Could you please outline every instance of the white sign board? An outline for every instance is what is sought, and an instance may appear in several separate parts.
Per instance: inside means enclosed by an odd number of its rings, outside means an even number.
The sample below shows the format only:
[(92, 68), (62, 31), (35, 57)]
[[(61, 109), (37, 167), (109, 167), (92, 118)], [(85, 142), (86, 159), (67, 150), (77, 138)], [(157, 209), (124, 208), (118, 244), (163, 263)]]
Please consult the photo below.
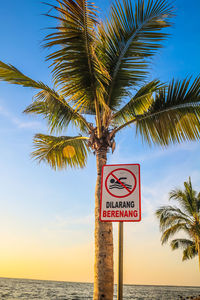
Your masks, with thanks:
[(141, 220), (141, 203), (140, 180), (140, 164), (121, 164), (119, 165), (104, 165), (102, 169), (101, 193), (100, 212), (100, 221), (107, 221), (111, 222), (115, 221), (120, 222), (137, 222)]

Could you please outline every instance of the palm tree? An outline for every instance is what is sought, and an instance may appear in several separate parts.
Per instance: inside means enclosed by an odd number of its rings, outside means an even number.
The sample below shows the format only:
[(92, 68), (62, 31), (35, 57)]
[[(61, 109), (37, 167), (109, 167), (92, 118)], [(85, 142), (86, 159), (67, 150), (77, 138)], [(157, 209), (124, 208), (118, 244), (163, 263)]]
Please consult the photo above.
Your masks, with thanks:
[(182, 259), (183, 261), (194, 258), (197, 254), (199, 258), (199, 269), (200, 267), (200, 193), (198, 193), (192, 188), (191, 179), (189, 178), (188, 182), (184, 182), (184, 190), (179, 189), (171, 190), (169, 198), (178, 202), (181, 208), (174, 206), (164, 206), (160, 208), (156, 211), (156, 215), (160, 222), (160, 228), (162, 232), (161, 240), (162, 244), (166, 243), (172, 236), (180, 231), (184, 232), (188, 238), (179, 238), (172, 240), (170, 244), (172, 249), (173, 250), (181, 248), (183, 249), (183, 255)]
[[(130, 125), (135, 125), (136, 133), (149, 143), (164, 146), (174, 143), (199, 139), (200, 135), (200, 77), (194, 80), (186, 79), (182, 81), (173, 79), (169, 84), (163, 84), (157, 79), (147, 82), (152, 56), (162, 47), (162, 41), (167, 38), (166, 28), (171, 26), (171, 18), (173, 14), (173, 7), (165, 0), (137, 0), (134, 4), (129, 0), (115, 1), (111, 8), (110, 16), (104, 22), (97, 18), (97, 8), (88, 0), (55, 0), (58, 5), (50, 5), (51, 16), (57, 20), (58, 24), (51, 33), (46, 36), (44, 46), (52, 50), (46, 59), (51, 62), (54, 89), (41, 82), (33, 80), (11, 65), (0, 62), (0, 79), (11, 83), (33, 88), (38, 91), (30, 105), (26, 109), (24, 113), (42, 115), (48, 122), (50, 135), (36, 134), (34, 138), (35, 151), (32, 156), (40, 161), (47, 162), (52, 168), (56, 169), (85, 167), (88, 155), (92, 152), (96, 155), (97, 173), (95, 196), (95, 260), (94, 299), (113, 299), (113, 244), (112, 223), (99, 221), (99, 211), (101, 172), (102, 166), (106, 164), (108, 151), (115, 148), (115, 136), (124, 128)], [(77, 136), (57, 136), (67, 129), (69, 124), (74, 125), (78, 131)], [(56, 136), (52, 135), (55, 131)]]

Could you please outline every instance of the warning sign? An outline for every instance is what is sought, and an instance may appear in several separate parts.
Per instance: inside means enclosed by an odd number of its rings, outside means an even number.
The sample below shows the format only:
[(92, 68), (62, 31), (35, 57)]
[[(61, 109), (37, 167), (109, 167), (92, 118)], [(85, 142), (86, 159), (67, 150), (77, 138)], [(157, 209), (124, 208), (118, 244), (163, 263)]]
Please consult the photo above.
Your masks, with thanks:
[(101, 193), (100, 214), (100, 220), (113, 222), (114, 221), (130, 221), (137, 222), (141, 220), (141, 207), (140, 184), (140, 164), (124, 164), (122, 165), (107, 165), (103, 166), (102, 171)]

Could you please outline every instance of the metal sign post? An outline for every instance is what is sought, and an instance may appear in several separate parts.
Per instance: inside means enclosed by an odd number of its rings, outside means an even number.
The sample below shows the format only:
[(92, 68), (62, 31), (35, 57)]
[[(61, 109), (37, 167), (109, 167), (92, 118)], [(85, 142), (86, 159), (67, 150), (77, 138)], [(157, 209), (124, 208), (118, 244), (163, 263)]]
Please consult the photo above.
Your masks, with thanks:
[(102, 169), (101, 191), (100, 210), (100, 215), (99, 217), (101, 222), (119, 222), (119, 229), (118, 252), (118, 275), (117, 298), (119, 300), (123, 300), (123, 222), (137, 222), (141, 221), (141, 201), (140, 178), (140, 164), (118, 164), (116, 165), (104, 165)]
[(123, 298), (123, 222), (119, 222), (118, 241), (118, 277), (117, 294), (117, 298), (118, 300), (122, 300)]

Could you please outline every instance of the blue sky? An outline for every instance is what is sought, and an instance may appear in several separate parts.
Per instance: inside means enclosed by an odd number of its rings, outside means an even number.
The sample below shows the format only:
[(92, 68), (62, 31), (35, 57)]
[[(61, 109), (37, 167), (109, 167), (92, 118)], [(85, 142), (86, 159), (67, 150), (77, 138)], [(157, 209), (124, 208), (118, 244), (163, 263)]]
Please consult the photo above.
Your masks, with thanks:
[[(0, 260), (4, 267), (0, 276), (82, 281), (92, 281), (93, 263), (92, 253), (93, 249), (93, 228), (94, 194), (96, 171), (94, 155), (89, 158), (87, 168), (80, 170), (69, 170), (56, 172), (43, 164), (39, 165), (30, 159), (30, 153), (32, 149), (32, 138), (35, 133), (47, 133), (46, 123), (39, 118), (23, 115), (22, 112), (31, 101), (34, 91), (20, 87), (10, 85), (0, 82), (0, 184), (1, 188), (0, 207), (0, 233), (4, 242), (0, 244)], [(199, 285), (199, 277), (197, 265), (197, 260), (182, 263), (180, 252), (171, 252), (168, 246), (160, 247), (158, 224), (154, 216), (154, 211), (159, 205), (167, 203), (168, 192), (176, 186), (182, 186), (184, 180), (191, 176), (195, 189), (200, 190), (200, 162), (199, 155), (200, 147), (199, 143), (186, 143), (174, 146), (164, 150), (158, 147), (149, 148), (147, 144), (142, 144), (141, 139), (135, 136), (135, 128), (128, 128), (116, 137), (117, 145), (115, 153), (109, 156), (108, 163), (141, 163), (142, 199), (142, 211), (143, 221), (139, 224), (125, 224), (125, 282), (130, 283)], [(50, 72), (45, 57), (48, 52), (42, 48), (41, 41), (47, 31), (45, 28), (52, 26), (53, 21), (41, 14), (47, 12), (48, 8), (38, 0), (2, 1), (0, 11), (0, 38), (1, 42), (0, 53), (0, 60), (14, 65), (27, 75), (51, 85)], [(199, 74), (200, 66), (199, 54), (200, 50), (200, 41), (199, 20), (200, 2), (196, 0), (189, 1), (183, 0), (175, 0), (174, 4), (176, 8), (176, 15), (173, 27), (169, 30), (172, 36), (165, 44), (165, 48), (160, 51), (152, 61), (152, 70), (150, 78), (158, 78), (165, 82), (174, 77), (181, 79), (191, 75), (195, 77)], [(102, 12), (102, 19), (106, 14), (111, 1), (96, 1)], [(158, 261), (154, 277), (150, 272), (154, 257)], [(73, 259), (73, 252), (86, 261), (80, 267), (79, 258)], [(148, 254), (152, 254), (152, 261), (146, 259), (145, 250), (148, 244)], [(63, 271), (62, 266), (76, 270), (68, 273)], [(159, 273), (159, 267), (166, 271), (165, 277)], [(170, 275), (170, 268), (174, 266), (174, 277)], [(139, 263), (134, 260), (143, 253)], [(91, 251), (91, 258), (87, 258), (87, 251)], [(54, 267), (49, 271), (48, 266), (52, 263)], [(115, 243), (117, 230), (115, 225)], [(8, 263), (13, 262), (13, 269)], [(71, 129), (68, 134), (74, 133)]]

